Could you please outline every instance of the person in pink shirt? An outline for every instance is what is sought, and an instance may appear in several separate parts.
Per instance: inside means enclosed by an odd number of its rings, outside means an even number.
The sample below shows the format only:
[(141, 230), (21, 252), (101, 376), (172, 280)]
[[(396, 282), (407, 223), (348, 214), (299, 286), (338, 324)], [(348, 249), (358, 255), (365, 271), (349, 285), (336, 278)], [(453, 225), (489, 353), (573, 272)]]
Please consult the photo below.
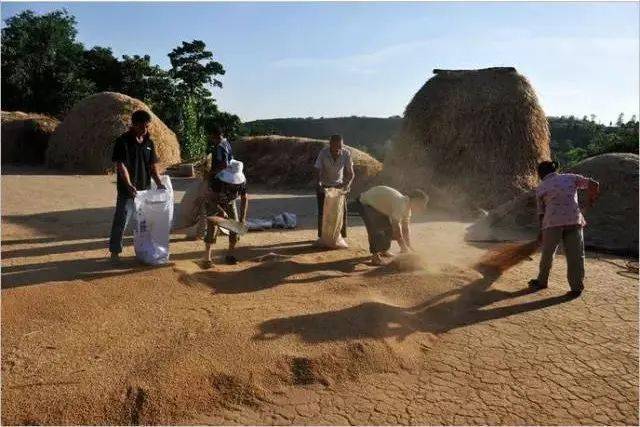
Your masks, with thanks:
[(587, 202), (588, 207), (592, 206), (599, 194), (599, 182), (577, 174), (557, 173), (557, 162), (546, 161), (538, 164), (538, 172), (541, 182), (536, 190), (537, 207), (540, 224), (540, 231), (537, 239), (543, 244), (538, 277), (529, 282), (530, 287), (537, 290), (547, 288), (549, 274), (557, 248), (562, 240), (566, 257), (568, 270), (567, 277), (571, 289), (570, 293), (574, 296), (579, 296), (584, 288), (584, 247), (583, 228), (586, 223), (578, 202), (577, 190), (587, 190), (588, 197)]

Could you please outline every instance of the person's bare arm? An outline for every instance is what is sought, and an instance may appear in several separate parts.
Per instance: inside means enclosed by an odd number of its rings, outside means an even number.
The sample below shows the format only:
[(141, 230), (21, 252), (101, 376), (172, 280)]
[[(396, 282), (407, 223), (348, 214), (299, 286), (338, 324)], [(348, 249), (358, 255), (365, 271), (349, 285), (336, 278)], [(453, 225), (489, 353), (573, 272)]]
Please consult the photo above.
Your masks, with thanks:
[(245, 223), (248, 210), (248, 196), (245, 194), (241, 196), (240, 205), (240, 221), (241, 223)]
[(352, 162), (350, 162), (345, 170), (345, 174), (343, 188), (345, 191), (349, 191), (353, 182), (355, 175)]
[(408, 249), (403, 233), (402, 227), (400, 223), (398, 221), (392, 220), (392, 229), (394, 240), (396, 240), (398, 243), (403, 253), (408, 251)]
[(135, 197), (137, 190), (131, 183), (130, 176), (126, 167), (123, 162), (116, 162), (116, 169), (118, 174), (124, 181), (131, 196)]
[(413, 250), (413, 248), (411, 242), (410, 234), (409, 221), (408, 219), (404, 219), (401, 224), (402, 228), (402, 232), (404, 240), (405, 243), (408, 249)]
[(151, 165), (151, 173), (152, 177), (156, 184), (158, 189), (166, 189), (166, 187), (161, 183), (161, 179), (159, 173), (158, 162), (155, 163)]

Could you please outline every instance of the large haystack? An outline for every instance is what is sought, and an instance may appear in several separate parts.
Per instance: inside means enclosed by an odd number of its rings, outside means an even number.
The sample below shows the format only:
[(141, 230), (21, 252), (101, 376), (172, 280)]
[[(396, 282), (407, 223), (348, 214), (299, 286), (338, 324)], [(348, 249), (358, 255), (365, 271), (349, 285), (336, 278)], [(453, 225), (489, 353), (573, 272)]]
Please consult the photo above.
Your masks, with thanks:
[(112, 170), (113, 166), (111, 159), (113, 145), (116, 138), (128, 129), (132, 112), (140, 108), (151, 113), (152, 121), (150, 128), (151, 137), (155, 143), (156, 149), (161, 162), (165, 166), (180, 162), (180, 149), (176, 136), (143, 102), (122, 94), (111, 92), (102, 92), (86, 98), (75, 105), (52, 136), (47, 153), (47, 164), (52, 167), (89, 172), (101, 173)]
[(45, 160), (45, 155), (50, 137), (60, 123), (57, 119), (44, 115), (19, 112), (3, 112), (1, 114), (1, 147), (2, 163), (43, 164)]
[[(591, 177), (600, 182), (601, 194), (596, 204), (585, 212), (587, 224), (585, 231), (585, 244), (589, 247), (618, 253), (638, 255), (638, 174), (639, 160), (638, 155), (627, 153), (611, 153), (590, 158), (569, 169), (569, 172)], [(491, 211), (489, 215), (470, 226), (466, 235), (467, 240), (511, 240), (534, 238), (538, 230), (536, 214), (535, 192), (529, 192)], [(584, 207), (584, 200), (581, 196), (580, 204)]]
[[(315, 174), (314, 163), (320, 150), (327, 145), (327, 141), (296, 137), (272, 136), (249, 137), (243, 138), (233, 144), (235, 157), (244, 162), (246, 175), (249, 183), (265, 184), (277, 187), (302, 188), (313, 188), (315, 184)], [(367, 187), (375, 176), (382, 170), (382, 164), (371, 156), (359, 150), (346, 146), (351, 151), (354, 164), (355, 178), (351, 194), (357, 194)]]
[(549, 131), (546, 117), (539, 105), (535, 92), (525, 77), (517, 73), (514, 68), (490, 68), (479, 70), (434, 70), (435, 75), (419, 90), (406, 108), (403, 125), (385, 162), (384, 178), (394, 185), (403, 188), (422, 186), (434, 196), (434, 202), (461, 207), (492, 208), (537, 185), (536, 166), (540, 160), (549, 158)]

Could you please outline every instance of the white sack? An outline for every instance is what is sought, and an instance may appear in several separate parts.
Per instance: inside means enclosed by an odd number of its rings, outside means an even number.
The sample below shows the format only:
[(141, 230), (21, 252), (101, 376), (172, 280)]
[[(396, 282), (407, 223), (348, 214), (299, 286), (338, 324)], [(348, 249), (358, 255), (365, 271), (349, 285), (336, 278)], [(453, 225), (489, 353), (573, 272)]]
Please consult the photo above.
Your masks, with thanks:
[(322, 223), (322, 234), (319, 240), (320, 245), (331, 248), (346, 248), (349, 246), (341, 235), (341, 231), (344, 218), (344, 205), (346, 202), (345, 192), (337, 188), (326, 188), (325, 194)]
[(166, 264), (169, 260), (169, 237), (173, 215), (174, 196), (170, 178), (164, 174), (161, 180), (166, 189), (162, 190), (155, 189), (155, 184), (151, 184), (153, 189), (142, 191), (138, 191), (134, 200), (135, 211), (134, 220), (134, 246), (136, 258), (145, 264), (154, 265)]

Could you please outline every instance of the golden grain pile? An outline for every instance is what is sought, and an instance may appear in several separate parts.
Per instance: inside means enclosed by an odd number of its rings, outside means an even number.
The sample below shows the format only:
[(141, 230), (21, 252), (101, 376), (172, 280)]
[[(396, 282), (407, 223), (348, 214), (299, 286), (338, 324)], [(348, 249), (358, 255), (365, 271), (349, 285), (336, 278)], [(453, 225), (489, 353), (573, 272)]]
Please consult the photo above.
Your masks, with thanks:
[[(591, 248), (629, 255), (638, 255), (638, 194), (639, 158), (637, 154), (627, 153), (610, 153), (589, 158), (570, 168), (567, 172), (580, 174), (599, 181), (601, 189), (600, 197), (594, 206), (583, 210), (587, 223), (585, 230), (585, 245)], [(512, 240), (521, 240), (534, 238), (538, 230), (536, 210), (535, 192), (529, 192), (490, 211), (487, 216), (468, 227), (466, 239), (471, 241)], [(585, 199), (583, 191), (580, 195), (580, 205), (585, 208)]]
[[(235, 158), (244, 162), (244, 171), (249, 183), (264, 184), (277, 187), (304, 188), (312, 188), (315, 184), (316, 171), (314, 164), (320, 150), (328, 145), (328, 141), (297, 137), (289, 137), (273, 135), (268, 136), (250, 137), (242, 138), (233, 144)], [(351, 152), (354, 165), (355, 177), (352, 189), (352, 194), (357, 194), (367, 188), (382, 169), (382, 164), (371, 156), (352, 147), (346, 146)]]
[(402, 189), (419, 186), (430, 192), (436, 202), (452, 206), (490, 209), (508, 200), (537, 184), (536, 166), (539, 161), (550, 157), (548, 123), (534, 91), (527, 79), (512, 68), (491, 68), (478, 70), (434, 70), (434, 74), (416, 94), (406, 108), (402, 129), (396, 138), (385, 162), (385, 180)]
[(50, 137), (60, 123), (57, 119), (44, 115), (19, 112), (2, 112), (1, 114), (1, 145), (2, 163), (43, 164), (45, 160), (45, 155)]
[(47, 164), (51, 167), (88, 172), (104, 173), (113, 169), (111, 158), (114, 140), (129, 128), (131, 113), (140, 109), (150, 112), (152, 116), (150, 135), (155, 144), (158, 155), (163, 166), (180, 163), (180, 147), (175, 134), (141, 101), (119, 93), (103, 92), (88, 97), (77, 103), (67, 115), (52, 137), (47, 152)]

